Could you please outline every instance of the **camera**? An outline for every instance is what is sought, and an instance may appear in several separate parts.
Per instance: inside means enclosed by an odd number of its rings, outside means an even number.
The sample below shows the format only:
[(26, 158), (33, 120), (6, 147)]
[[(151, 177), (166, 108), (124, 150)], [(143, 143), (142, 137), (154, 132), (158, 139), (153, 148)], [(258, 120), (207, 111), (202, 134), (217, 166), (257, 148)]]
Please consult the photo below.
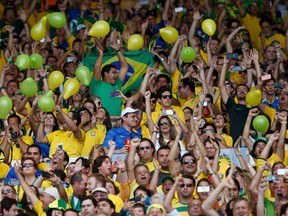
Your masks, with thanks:
[(13, 139), (15, 139), (19, 137), (19, 133), (15, 131), (11, 130), (10, 131), (12, 140)]

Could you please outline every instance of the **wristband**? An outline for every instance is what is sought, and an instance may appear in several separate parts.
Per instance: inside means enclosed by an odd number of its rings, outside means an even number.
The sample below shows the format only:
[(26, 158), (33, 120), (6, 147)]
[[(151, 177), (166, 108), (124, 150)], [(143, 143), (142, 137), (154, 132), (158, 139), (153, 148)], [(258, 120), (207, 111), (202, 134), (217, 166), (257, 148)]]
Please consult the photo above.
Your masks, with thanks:
[(118, 49), (120, 50), (115, 50), (116, 53), (120, 52), (122, 50)]
[(212, 175), (211, 176), (215, 174), (215, 172), (212, 172), (208, 174)]
[[(287, 121), (281, 121), (281, 124), (287, 124)], [(0, 89), (1, 89), (1, 88), (0, 87)]]

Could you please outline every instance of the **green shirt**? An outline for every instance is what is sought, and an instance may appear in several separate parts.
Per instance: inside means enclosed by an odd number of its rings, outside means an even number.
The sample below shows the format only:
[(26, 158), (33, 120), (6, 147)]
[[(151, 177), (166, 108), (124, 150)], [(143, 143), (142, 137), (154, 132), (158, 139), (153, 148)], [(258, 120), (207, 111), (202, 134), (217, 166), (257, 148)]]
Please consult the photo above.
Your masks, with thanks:
[(121, 89), (122, 85), (123, 82), (118, 78), (116, 80), (116, 84), (112, 85), (102, 80), (96, 80), (93, 76), (90, 83), (90, 88), (92, 95), (100, 97), (102, 102), (103, 107), (109, 112), (110, 116), (120, 116), (121, 112), (122, 100), (122, 98), (112, 97), (109, 95), (113, 92)]

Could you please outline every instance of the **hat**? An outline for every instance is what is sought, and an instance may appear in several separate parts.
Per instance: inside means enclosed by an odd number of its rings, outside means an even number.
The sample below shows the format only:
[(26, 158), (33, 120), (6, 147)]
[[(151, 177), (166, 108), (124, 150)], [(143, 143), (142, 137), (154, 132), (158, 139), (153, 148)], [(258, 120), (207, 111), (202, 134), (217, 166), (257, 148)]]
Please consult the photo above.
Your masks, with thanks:
[(174, 184), (175, 180), (170, 176), (166, 176), (161, 180), (161, 184), (162, 184), (167, 180), (169, 180), (173, 182)]
[(103, 187), (97, 187), (93, 190), (92, 190), (91, 194), (93, 194), (93, 193), (98, 191), (101, 192), (108, 194), (108, 191)]
[(87, 27), (83, 24), (81, 24), (77, 25), (77, 29), (76, 27), (77, 31), (78, 31)]
[(47, 215), (52, 214), (52, 210), (54, 209), (58, 210), (62, 210), (64, 211), (69, 208), (69, 207), (66, 201), (65, 201), (61, 199), (56, 199), (58, 200), (55, 200), (51, 203), (50, 203), (48, 207), (48, 211), (46, 213)]
[(134, 109), (130, 107), (126, 107), (123, 111), (122, 109), (121, 116), (121, 118), (128, 113), (133, 113), (141, 111), (138, 109)]
[(161, 212), (165, 212), (165, 210), (163, 206), (159, 204), (155, 203), (155, 204), (150, 205), (148, 209), (147, 208), (147, 213), (149, 216), (150, 211), (155, 208), (160, 209)]
[(45, 193), (49, 194), (49, 195), (54, 197), (56, 200), (61, 198), (60, 197), (60, 196), (57, 188), (53, 187), (47, 187), (49, 188), (45, 188), (42, 192), (42, 193), (46, 192)]

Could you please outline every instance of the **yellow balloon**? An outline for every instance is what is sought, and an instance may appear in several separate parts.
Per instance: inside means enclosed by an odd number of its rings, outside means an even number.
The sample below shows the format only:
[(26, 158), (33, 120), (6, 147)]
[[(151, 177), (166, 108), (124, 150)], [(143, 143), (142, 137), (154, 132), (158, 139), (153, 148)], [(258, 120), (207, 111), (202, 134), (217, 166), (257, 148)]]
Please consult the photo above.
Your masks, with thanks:
[(177, 41), (179, 34), (177, 30), (173, 27), (164, 27), (166, 28), (161, 28), (159, 31), (161, 36), (165, 42), (169, 43), (173, 43)]
[(130, 36), (128, 40), (128, 50), (138, 50), (142, 48), (144, 44), (144, 41), (142, 36), (138, 34), (133, 34), (135, 35)]
[(62, 72), (60, 71), (54, 71), (49, 75), (48, 80), (48, 85), (50, 90), (53, 90), (60, 86), (63, 82), (64, 80), (64, 76)]
[(32, 27), (30, 34), (33, 40), (38, 41), (39, 41), (45, 37), (46, 35), (46, 26), (47, 20), (46, 16), (45, 16), (41, 18), (41, 20)]
[(261, 102), (262, 94), (261, 96), (261, 91), (259, 90), (251, 90), (251, 91), (247, 93), (246, 98), (246, 102), (249, 106), (253, 107), (258, 106)]
[(108, 23), (107, 22), (103, 20), (98, 20), (100, 21), (95, 22), (90, 30), (89, 29), (88, 35), (95, 37), (103, 37), (107, 35), (110, 31), (110, 27)]
[(203, 31), (208, 35), (211, 36), (215, 33), (216, 29), (216, 23), (211, 19), (208, 19), (204, 20), (201, 26)]
[(75, 78), (71, 78), (67, 80), (64, 84), (64, 92), (63, 97), (65, 100), (72, 96), (78, 92), (80, 88), (80, 84), (78, 80)]

